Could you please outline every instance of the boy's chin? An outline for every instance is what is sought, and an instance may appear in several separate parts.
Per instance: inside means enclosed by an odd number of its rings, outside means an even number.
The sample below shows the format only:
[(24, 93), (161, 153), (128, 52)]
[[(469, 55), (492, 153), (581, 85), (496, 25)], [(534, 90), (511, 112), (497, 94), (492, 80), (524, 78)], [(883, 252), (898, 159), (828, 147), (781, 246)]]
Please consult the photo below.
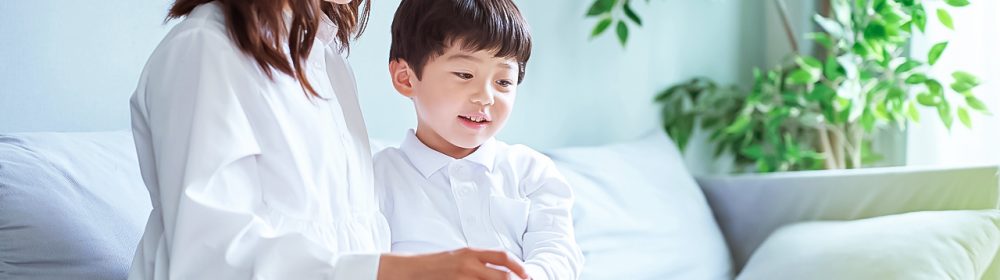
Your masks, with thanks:
[(482, 137), (482, 139), (478, 139), (481, 137), (449, 137), (451, 138), (446, 140), (456, 147), (467, 149), (473, 149), (478, 147), (484, 143), (490, 137)]
[(455, 146), (460, 148), (467, 149), (474, 149), (480, 146), (494, 135), (488, 133), (474, 134), (468, 134), (456, 133), (451, 135), (443, 135), (446, 141)]

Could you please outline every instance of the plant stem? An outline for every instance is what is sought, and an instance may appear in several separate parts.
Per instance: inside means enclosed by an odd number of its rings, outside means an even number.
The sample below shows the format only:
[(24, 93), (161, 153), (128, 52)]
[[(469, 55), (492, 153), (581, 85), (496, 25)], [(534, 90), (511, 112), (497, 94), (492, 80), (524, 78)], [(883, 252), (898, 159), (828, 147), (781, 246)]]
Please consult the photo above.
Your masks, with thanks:
[(787, 9), (785, 4), (783, 0), (774, 0), (780, 14), (785, 32), (792, 49), (793, 53), (800, 54), (797, 42), (795, 39), (794, 32), (791, 26), (789, 21)]
[(824, 155), (825, 161), (825, 169), (836, 169), (836, 163), (835, 154), (832, 147), (831, 142), (830, 136), (825, 125), (821, 125), (816, 128), (819, 134), (820, 146), (821, 144), (821, 150)]
[(852, 127), (853, 137), (853, 143), (854, 143), (852, 151), (853, 156), (852, 157), (853, 162), (852, 163), (852, 168), (862, 168), (862, 155), (861, 150), (863, 146), (863, 133), (862, 135), (863, 130), (855, 126)]

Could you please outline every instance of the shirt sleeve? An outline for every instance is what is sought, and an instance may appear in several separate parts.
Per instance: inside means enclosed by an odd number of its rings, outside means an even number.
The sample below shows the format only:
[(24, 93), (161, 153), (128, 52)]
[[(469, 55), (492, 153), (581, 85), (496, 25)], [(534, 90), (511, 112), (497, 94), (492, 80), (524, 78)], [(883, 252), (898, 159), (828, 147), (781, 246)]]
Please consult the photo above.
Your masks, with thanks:
[(326, 248), (301, 232), (284, 230), (267, 222), (257, 162), (261, 150), (250, 121), (240, 94), (256, 93), (256, 64), (231, 45), (225, 35), (201, 30), (188, 30), (165, 42), (150, 59), (144, 95), (134, 100), (132, 106), (137, 107), (139, 127), (145, 125), (150, 153), (140, 153), (140, 166), (163, 221), (163, 235), (158, 253), (168, 261), (170, 279), (375, 279), (379, 262), (378, 254), (340, 254)]
[(575, 240), (572, 215), (573, 197), (572, 190), (565, 179), (558, 171), (552, 161), (543, 155), (536, 153), (535, 167), (530, 173), (525, 188), (525, 193), (530, 202), (528, 222), (527, 228), (523, 238), (523, 245), (525, 268), (533, 279), (578, 279), (582, 269), (584, 260), (581, 250)]

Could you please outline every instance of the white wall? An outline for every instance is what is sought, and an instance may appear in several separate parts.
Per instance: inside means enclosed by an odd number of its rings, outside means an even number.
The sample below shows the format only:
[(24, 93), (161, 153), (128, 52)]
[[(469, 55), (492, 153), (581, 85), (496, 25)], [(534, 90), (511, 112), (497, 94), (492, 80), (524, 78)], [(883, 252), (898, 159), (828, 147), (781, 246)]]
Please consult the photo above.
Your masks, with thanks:
[[(528, 144), (540, 149), (559, 146), (597, 144), (634, 138), (659, 128), (657, 109), (651, 101), (654, 94), (668, 85), (699, 75), (708, 76), (725, 83), (750, 81), (750, 67), (777, 60), (774, 54), (784, 42), (772, 42), (777, 24), (771, 0), (718, 0), (698, 1), (676, 0), (635, 1), (635, 6), (645, 21), (645, 27), (632, 30), (630, 44), (623, 50), (611, 35), (589, 40), (588, 36), (594, 22), (583, 17), (591, 1), (575, 0), (517, 1), (532, 28), (535, 47), (512, 119), (499, 137), (509, 142)], [(84, 131), (128, 129), (128, 100), (145, 60), (167, 29), (161, 22), (171, 1), (104, 0), (99, 2), (63, 0), (0, 0), (0, 133), (30, 131)], [(362, 104), (372, 136), (392, 140), (400, 139), (406, 129), (416, 125), (411, 104), (392, 90), (386, 69), (389, 40), (389, 24), (398, 1), (375, 0), (370, 24), (366, 34), (353, 48), (351, 59), (358, 77)], [(695, 162), (708, 160), (700, 154), (689, 158)]]

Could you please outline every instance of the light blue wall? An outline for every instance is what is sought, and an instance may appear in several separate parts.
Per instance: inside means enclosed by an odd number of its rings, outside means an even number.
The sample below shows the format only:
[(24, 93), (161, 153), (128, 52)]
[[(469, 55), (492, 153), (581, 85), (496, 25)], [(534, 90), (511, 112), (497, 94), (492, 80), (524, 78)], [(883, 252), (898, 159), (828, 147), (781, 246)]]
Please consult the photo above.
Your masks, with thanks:
[[(764, 41), (774, 38), (769, 0), (677, 0), (637, 1), (636, 6), (645, 20), (645, 28), (633, 29), (629, 46), (623, 50), (611, 36), (587, 40), (594, 21), (582, 18), (590, 1), (575, 0), (517, 1), (532, 28), (535, 46), (525, 83), (521, 86), (514, 114), (500, 137), (508, 142), (525, 143), (540, 149), (559, 146), (605, 143), (633, 138), (658, 128), (657, 112), (651, 101), (653, 95), (665, 86), (698, 75), (710, 76), (722, 82), (748, 81), (750, 67), (774, 60), (765, 48), (774, 49)], [(100, 1), (44, 0), (1, 0), (0, 8), (0, 132), (37, 131), (82, 131), (128, 129), (128, 100), (144, 61), (168, 27), (160, 24), (170, 1), (104, 0)], [(375, 0), (370, 24), (365, 37), (354, 45), (351, 57), (359, 82), (362, 104), (372, 136), (391, 140), (400, 139), (404, 131), (415, 124), (411, 104), (391, 89), (386, 68), (389, 39), (389, 23), (398, 1)]]
[(143, 65), (155, 46), (167, 31), (167, 27), (162, 24), (168, 7), (168, 0), (112, 0), (90, 1), (58, 0), (0, 0), (0, 132), (39, 131), (85, 131), (127, 129), (129, 125), (128, 99), (134, 89)]

